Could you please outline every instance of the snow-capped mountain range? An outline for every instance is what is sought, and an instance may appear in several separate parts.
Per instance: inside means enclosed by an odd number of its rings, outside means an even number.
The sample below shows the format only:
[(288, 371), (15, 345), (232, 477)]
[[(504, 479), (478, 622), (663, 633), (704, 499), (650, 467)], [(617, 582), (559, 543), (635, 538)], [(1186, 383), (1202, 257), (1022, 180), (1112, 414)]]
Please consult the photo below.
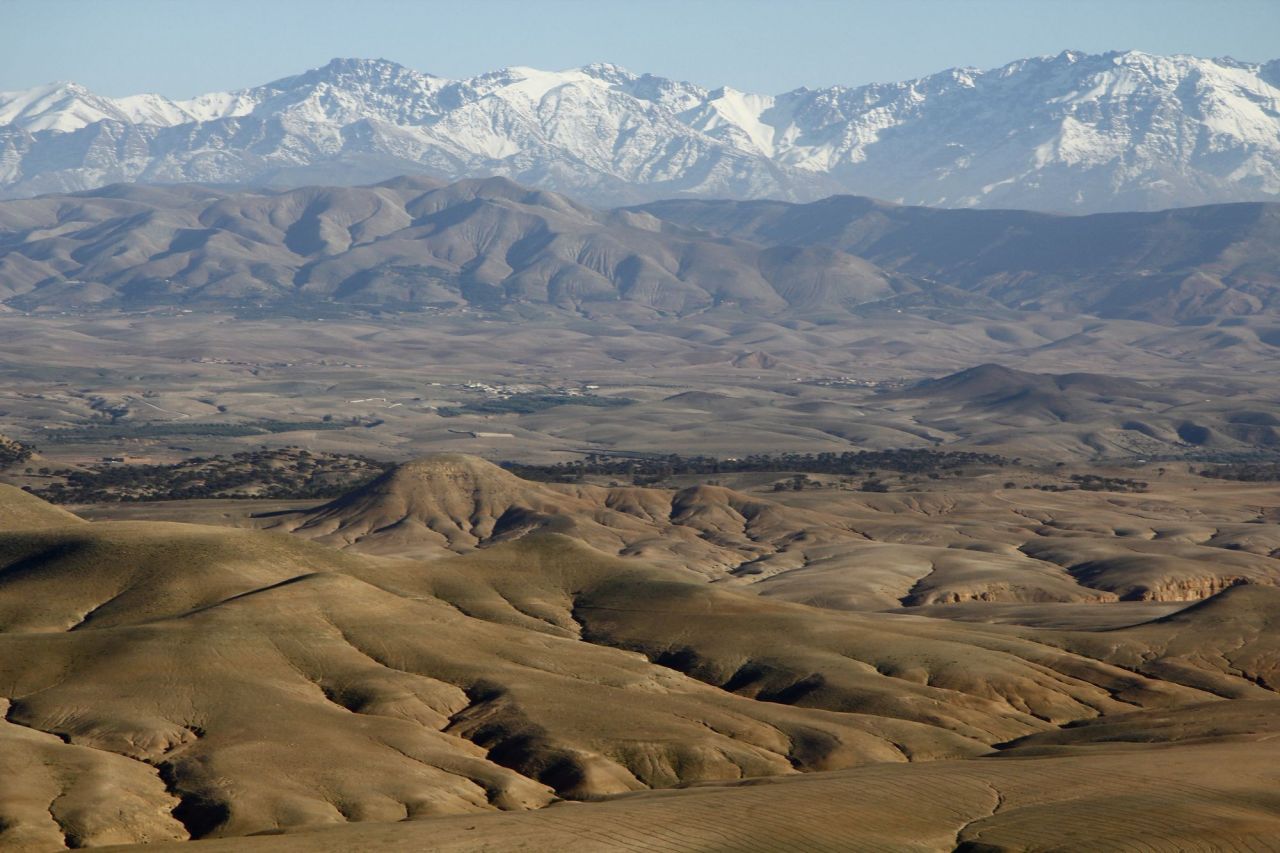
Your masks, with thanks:
[(382, 60), (337, 59), (318, 69), (246, 90), (177, 101), (157, 95), (106, 98), (70, 82), (0, 95), (0, 197), (81, 190), (124, 181), (274, 185), (365, 183), (404, 173), (425, 173), (447, 179), (494, 174), (569, 193), (601, 206), (683, 195), (806, 200), (835, 193), (856, 193), (907, 203), (949, 207), (1013, 207), (1070, 212), (1156, 208), (1213, 202), (1280, 199), (1280, 59), (1265, 64), (1130, 52), (1089, 55), (1068, 51), (1055, 56), (1020, 60), (990, 71), (955, 69), (901, 83), (795, 90), (775, 97), (699, 86), (601, 64), (555, 73), (518, 66), (460, 81), (437, 77)]

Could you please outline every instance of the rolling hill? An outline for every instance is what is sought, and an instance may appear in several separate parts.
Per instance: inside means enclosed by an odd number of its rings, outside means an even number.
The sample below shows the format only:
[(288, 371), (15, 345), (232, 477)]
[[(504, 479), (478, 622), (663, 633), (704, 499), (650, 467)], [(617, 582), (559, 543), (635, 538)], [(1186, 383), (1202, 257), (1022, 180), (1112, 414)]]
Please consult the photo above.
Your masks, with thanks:
[(699, 485), (680, 490), (529, 482), (474, 456), (440, 454), (400, 465), (365, 487), (306, 511), (265, 513), (256, 523), (352, 552), (429, 558), (468, 553), (549, 533), (567, 536), (603, 553), (674, 570), (687, 579), (743, 588), (767, 597), (841, 610), (877, 610), (960, 602), (1101, 602), (1121, 600), (1195, 601), (1239, 582), (1280, 583), (1280, 539), (1271, 528), (1214, 518), (1182, 528), (1161, 525), (1142, 537), (1133, 528), (1153, 505), (1139, 494), (1128, 507), (1104, 492), (1035, 497), (1005, 490), (955, 503), (915, 494), (838, 493), (822, 505), (799, 507), (719, 486)]
[[(973, 753), (971, 738), (922, 723), (806, 712), (736, 697), (614, 649), (580, 641), (546, 623), (467, 614), (448, 600), (421, 592), (422, 583), (446, 583), (468, 564), (424, 575), (269, 534), (140, 522), (75, 525), (66, 539), (31, 543), (24, 530), (4, 533), (6, 557), (0, 594), (10, 615), (38, 589), (40, 606), (8, 620), (0, 632), (0, 669), (8, 687), (3, 728), (6, 782), (24, 784), (26, 796), (3, 796), (5, 849), (35, 850), (203, 835), (242, 835), (285, 827), (537, 807), (560, 795), (586, 797), (695, 780), (795, 772), (795, 768), (901, 757), (893, 743), (910, 743), (918, 758)], [(548, 591), (567, 570), (589, 585), (610, 569), (600, 556), (573, 544), (540, 539), (486, 558), (551, 574)], [(623, 703), (632, 710), (603, 720), (591, 709)], [(789, 743), (818, 739), (802, 756)], [(328, 747), (298, 751), (300, 741)]]
[[(312, 307), (400, 310), (485, 310), (520, 319), (555, 311), (640, 324), (718, 310), (728, 323), (742, 318), (877, 317), (896, 312), (984, 316), (1006, 324), (1027, 316), (1085, 315), (1193, 325), (1279, 311), (1280, 206), (1239, 204), (1144, 213), (1067, 217), (1016, 211), (963, 211), (904, 207), (842, 195), (805, 205), (770, 202), (675, 200), (608, 212), (595, 211), (566, 197), (498, 178), (443, 185), (427, 178), (400, 178), (367, 187), (309, 187), (280, 192), (120, 185), (86, 193), (0, 202), (0, 302), (16, 310), (240, 306), (292, 311)], [(1260, 338), (1279, 340), (1274, 329), (1262, 328)]]
[(957, 211), (898, 205), (862, 197), (836, 196), (807, 204), (764, 201), (667, 200), (638, 208), (665, 220), (719, 234), (776, 246), (822, 246), (854, 254), (895, 272), (955, 291), (955, 300), (988, 300), (1017, 310), (1043, 310), (1155, 321), (1193, 323), (1220, 316), (1273, 312), (1277, 309), (1280, 207), (1274, 204), (1217, 205), (1160, 211), (1068, 216), (1012, 210)]
[(360, 188), (315, 187), (285, 192), (228, 192), (192, 187), (113, 187), (82, 195), (46, 197), (0, 204), (0, 301), (20, 310), (99, 306), (142, 309), (163, 305), (339, 304), (390, 308), (554, 308), (589, 314), (619, 314), (641, 318), (685, 314), (725, 304), (768, 315), (791, 310), (842, 309), (890, 295), (909, 284), (858, 258), (825, 248), (771, 248), (686, 233), (641, 213), (599, 213), (557, 194), (525, 188), (504, 179), (466, 181), (446, 186), (420, 177)]
[[(1103, 632), (1050, 630), (819, 609), (733, 589), (680, 569), (614, 557), (561, 533), (538, 532), (444, 559), (378, 558), (260, 531), (141, 521), (85, 523), (52, 509), (33, 515), (34, 499), (13, 490), (0, 500), (28, 507), (0, 529), (0, 705), (0, 844), (26, 852), (207, 837), (286, 851), (294, 845), (412, 844), (428, 831), (438, 847), (516, 832), (534, 849), (552, 849), (561, 833), (588, 816), (600, 849), (621, 849), (663, 831), (623, 829), (659, 807), (667, 826), (699, 821), (684, 849), (705, 849), (702, 832), (769, 845), (778, 831), (750, 791), (827, 810), (856, 797), (860, 839), (903, 840), (901, 797), (875, 798), (910, 787), (912, 842), (929, 849), (1000, 838), (1022, 845), (1060, 831), (1040, 817), (1049, 802), (1056, 820), (1090, 811), (1100, 822), (1073, 830), (1081, 840), (1124, 837), (1123, 809), (1098, 807), (1099, 800), (1123, 795), (1145, 811), (1158, 799), (1172, 810), (1164, 830), (1180, 837), (1253, 837), (1270, 829), (1263, 793), (1271, 747), (1249, 720), (1272, 704), (1278, 592), (1266, 586), (1237, 587), (1172, 616)], [(463, 491), (514, 487), (508, 478), (448, 457), (416, 482), (455, 527)], [(1170, 745), (1136, 768), (1131, 754), (1089, 744), (1131, 743), (1148, 731)], [(1208, 754), (1235, 767), (1232, 774), (1188, 774)], [(818, 849), (851, 830), (841, 824), (813, 831)], [(607, 804), (543, 807), (558, 801), (603, 799)], [(1211, 740), (1189, 756), (1181, 740)], [(1221, 656), (1196, 656), (1209, 643)], [(1095, 775), (1089, 787), (1065, 783)]]

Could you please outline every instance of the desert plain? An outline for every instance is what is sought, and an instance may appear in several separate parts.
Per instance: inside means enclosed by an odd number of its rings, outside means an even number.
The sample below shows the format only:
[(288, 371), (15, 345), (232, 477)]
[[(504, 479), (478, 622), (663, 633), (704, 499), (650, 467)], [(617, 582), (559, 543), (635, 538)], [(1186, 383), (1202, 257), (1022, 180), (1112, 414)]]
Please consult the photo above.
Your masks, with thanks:
[[(9, 298), (0, 319), (0, 432), (6, 436), (0, 532), (0, 848), (27, 852), (82, 848), (209, 851), (500, 850), (1275, 850), (1280, 836), (1280, 475), (1280, 327), (1267, 299), (1202, 258), (1207, 273), (1160, 279), (1139, 311), (1099, 272), (1092, 307), (1046, 272), (1040, 292), (1006, 272), (941, 287), (907, 258), (887, 272), (813, 241), (796, 254), (757, 244), (785, 226), (756, 211), (726, 225), (717, 211), (673, 202), (607, 214), (497, 180), (449, 186), (406, 180), (375, 188), (238, 195), (134, 188), (5, 204), (32, 229), (6, 262), (13, 283), (42, 263), (64, 271)], [(439, 263), (417, 298), (398, 254), (352, 285), (335, 271), (406, 220)], [(181, 260), (191, 279), (258, 292), (181, 293), (177, 276), (145, 305), (110, 263), (129, 270)], [(687, 271), (676, 308), (612, 253), (625, 237), (636, 263)], [(283, 259), (335, 291), (290, 302), (272, 290)], [(240, 224), (176, 237), (153, 223), (211, 209)], [(107, 228), (127, 205), (151, 205), (162, 214)], [(609, 274), (620, 296), (594, 301), (583, 296)], [(106, 284), (70, 280), (73, 260)]]

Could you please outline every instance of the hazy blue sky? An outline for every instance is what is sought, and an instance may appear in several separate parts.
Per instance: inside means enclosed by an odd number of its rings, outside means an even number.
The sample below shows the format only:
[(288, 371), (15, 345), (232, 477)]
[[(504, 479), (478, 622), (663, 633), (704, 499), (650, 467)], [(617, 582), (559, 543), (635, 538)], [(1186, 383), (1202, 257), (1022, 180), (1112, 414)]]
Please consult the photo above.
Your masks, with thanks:
[(0, 90), (24, 88), (56, 80), (74, 80), (108, 96), (153, 91), (176, 97), (257, 84), (319, 65), (336, 56), (384, 58), (436, 74), (458, 78), (514, 64), (561, 70), (599, 60), (703, 84), (774, 93), (797, 87), (899, 80), (959, 65), (991, 67), (1016, 58), (1076, 48), (1092, 52), (1123, 48), (1264, 60), (1280, 57), (1280, 0), (886, 0), (879, 2), (804, 0), (652, 0), (626, 3), (601, 0), (504, 0), (440, 2), (381, 0), (0, 0)]

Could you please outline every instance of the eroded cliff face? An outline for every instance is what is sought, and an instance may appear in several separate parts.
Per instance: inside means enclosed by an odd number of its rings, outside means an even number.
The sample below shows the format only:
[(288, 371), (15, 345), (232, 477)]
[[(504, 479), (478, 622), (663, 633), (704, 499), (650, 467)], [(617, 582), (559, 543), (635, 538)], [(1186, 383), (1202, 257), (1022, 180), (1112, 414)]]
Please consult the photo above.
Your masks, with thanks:
[(1173, 579), (1154, 584), (1150, 587), (1125, 596), (1125, 600), (1155, 601), (1159, 602), (1200, 601), (1211, 597), (1228, 588), (1258, 582), (1245, 577), (1205, 575), (1207, 576)]

